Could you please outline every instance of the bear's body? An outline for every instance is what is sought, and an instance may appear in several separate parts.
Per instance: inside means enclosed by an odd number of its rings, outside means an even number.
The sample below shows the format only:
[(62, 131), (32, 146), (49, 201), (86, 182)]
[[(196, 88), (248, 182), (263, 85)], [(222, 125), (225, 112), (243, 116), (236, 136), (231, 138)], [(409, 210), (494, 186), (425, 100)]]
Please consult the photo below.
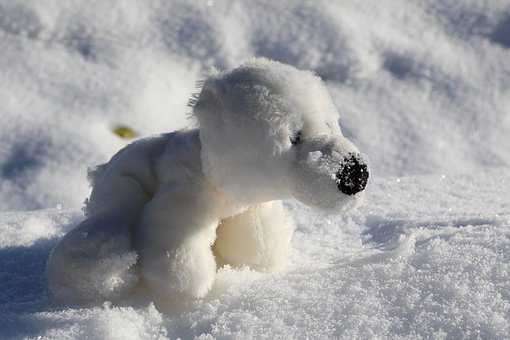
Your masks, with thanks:
[(89, 174), (93, 188), (85, 210), (87, 219), (62, 239), (52, 253), (47, 267), (50, 289), (59, 299), (75, 301), (99, 301), (124, 296), (142, 280), (157, 299), (191, 299), (205, 296), (214, 282), (217, 264), (248, 265), (256, 269), (270, 271), (282, 266), (287, 258), (294, 226), (282, 206), (281, 199), (294, 197), (309, 205), (332, 211), (340, 211), (355, 204), (366, 184), (368, 172), (355, 147), (342, 136), (338, 123), (338, 115), (322, 82), (310, 73), (270, 61), (258, 59), (237, 69), (209, 77), (194, 104), (194, 113), (200, 125), (199, 129), (179, 131), (133, 143), (117, 153), (109, 162)]

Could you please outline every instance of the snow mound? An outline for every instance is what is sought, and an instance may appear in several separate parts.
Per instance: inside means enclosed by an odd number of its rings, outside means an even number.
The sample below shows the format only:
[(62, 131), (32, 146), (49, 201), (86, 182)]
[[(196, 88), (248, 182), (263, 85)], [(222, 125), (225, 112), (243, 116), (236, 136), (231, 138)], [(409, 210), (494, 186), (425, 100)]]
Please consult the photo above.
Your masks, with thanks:
[(143, 3), (120, 3), (110, 0), (98, 2), (75, 1), (64, 3), (54, 0), (44, 2), (0, 0), (0, 64), (2, 133), (0, 139), (0, 210), (13, 210), (47, 208), (61, 204), (68, 208), (79, 208), (89, 191), (84, 168), (105, 161), (126, 142), (111, 132), (116, 125), (127, 125), (143, 136), (189, 126), (186, 104), (195, 84), (212, 67), (234, 67), (253, 56), (263, 56), (312, 70), (326, 80), (342, 116), (341, 121), (345, 134), (371, 158), (373, 174), (390, 175), (467, 171), (510, 165), (509, 115), (510, 93), (508, 87), (510, 81), (509, 32), (510, 4), (505, 0), (486, 2), (466, 0), (453, 3), (438, 0), (416, 1), (398, 0), (386, 5), (374, 0), (359, 3), (267, 1), (238, 2), (224, 1), (167, 1), (153, 0)]
[[(294, 252), (290, 267), (278, 274), (264, 274), (245, 269), (222, 268), (210, 296), (184, 311), (164, 314), (143, 298), (135, 297), (116, 306), (107, 303), (100, 307), (81, 308), (56, 306), (48, 298), (43, 281), (44, 259), (50, 250), (49, 246), (37, 246), (46, 236), (31, 246), (3, 248), (1, 258), (4, 277), (15, 277), (16, 282), (8, 280), (1, 296), (0, 312), (5, 316), (0, 324), (5, 336), (15, 338), (39, 336), (43, 339), (66, 338), (114, 339), (119, 338), (320, 338), (504, 338), (510, 329), (510, 191), (508, 171), (493, 170), (481, 175), (448, 176), (438, 175), (376, 179), (368, 190), (366, 206), (343, 216), (334, 217), (317, 214), (294, 202), (286, 202), (297, 221), (297, 232), (293, 240)], [(56, 221), (69, 222), (69, 213), (50, 211), (38, 212), (41, 220), (52, 220), (54, 228), (61, 230)]]

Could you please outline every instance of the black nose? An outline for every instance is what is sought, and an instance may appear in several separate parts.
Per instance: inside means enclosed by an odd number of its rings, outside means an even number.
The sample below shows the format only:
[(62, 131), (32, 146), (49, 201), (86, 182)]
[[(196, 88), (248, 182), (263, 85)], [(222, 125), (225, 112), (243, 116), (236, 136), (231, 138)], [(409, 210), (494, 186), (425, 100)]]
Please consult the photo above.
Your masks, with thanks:
[(369, 174), (367, 165), (360, 160), (359, 155), (351, 154), (344, 159), (344, 165), (336, 174), (336, 180), (338, 189), (343, 193), (349, 195), (353, 195), (365, 189), (368, 180)]

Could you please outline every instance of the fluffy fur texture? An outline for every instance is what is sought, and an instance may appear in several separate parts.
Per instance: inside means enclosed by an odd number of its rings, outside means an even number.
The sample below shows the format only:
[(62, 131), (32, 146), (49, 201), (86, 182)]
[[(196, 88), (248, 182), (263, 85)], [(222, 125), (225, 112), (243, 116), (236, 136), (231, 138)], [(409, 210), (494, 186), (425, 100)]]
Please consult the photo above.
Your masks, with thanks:
[[(204, 297), (213, 285), (217, 264), (248, 265), (258, 270), (271, 271), (283, 266), (287, 258), (294, 227), (279, 200), (293, 197), (310, 206), (337, 213), (353, 206), (359, 201), (368, 175), (367, 169), (355, 146), (342, 135), (338, 122), (339, 116), (325, 87), (319, 78), (311, 73), (265, 59), (256, 59), (235, 69), (210, 76), (203, 84), (201, 92), (194, 99), (193, 113), (199, 124), (199, 129), (174, 132), (154, 138), (137, 141), (118, 152), (108, 163), (100, 166), (90, 174), (93, 190), (86, 207), (86, 220), (65, 236), (52, 252), (47, 269), (50, 288), (56, 297), (63, 300), (89, 302), (116, 298), (125, 295), (142, 281), (160, 302)], [(353, 190), (347, 194), (343, 193), (339, 182)]]

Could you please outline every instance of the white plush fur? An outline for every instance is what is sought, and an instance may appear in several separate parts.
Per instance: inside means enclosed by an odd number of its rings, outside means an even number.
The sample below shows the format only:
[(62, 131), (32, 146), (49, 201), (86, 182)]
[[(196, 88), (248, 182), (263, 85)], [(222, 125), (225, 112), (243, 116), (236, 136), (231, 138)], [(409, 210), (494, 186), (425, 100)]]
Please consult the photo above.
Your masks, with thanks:
[[(91, 173), (93, 190), (86, 207), (86, 220), (63, 238), (52, 252), (47, 269), (50, 288), (56, 297), (68, 301), (99, 301), (123, 296), (141, 282), (150, 290), (156, 299), (167, 300), (193, 299), (206, 296), (214, 281), (217, 264), (248, 265), (259, 270), (270, 271), (282, 267), (287, 259), (294, 227), (279, 200), (293, 197), (310, 206), (333, 212), (340, 212), (356, 204), (362, 195), (345, 195), (338, 190), (335, 174), (348, 154), (358, 153), (356, 147), (342, 135), (338, 122), (338, 113), (322, 81), (312, 73), (263, 59), (256, 59), (236, 69), (211, 75), (204, 83), (201, 92), (194, 100), (193, 113), (199, 124), (199, 129), (173, 132), (154, 138), (137, 141), (120, 151), (108, 162)], [(300, 130), (301, 144), (293, 145), (291, 141)]]

